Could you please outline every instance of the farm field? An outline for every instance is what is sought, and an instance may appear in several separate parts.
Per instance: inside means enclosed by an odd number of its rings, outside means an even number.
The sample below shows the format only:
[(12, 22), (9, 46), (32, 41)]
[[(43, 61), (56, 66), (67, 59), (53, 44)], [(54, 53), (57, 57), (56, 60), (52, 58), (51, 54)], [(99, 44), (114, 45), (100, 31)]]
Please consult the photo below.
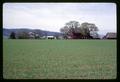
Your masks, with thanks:
[(116, 76), (117, 72), (117, 67), (116, 63), (117, 59), (117, 49), (116, 40), (17, 40), (3, 39), (3, 78), (8, 79), (114, 79), (118, 76)]

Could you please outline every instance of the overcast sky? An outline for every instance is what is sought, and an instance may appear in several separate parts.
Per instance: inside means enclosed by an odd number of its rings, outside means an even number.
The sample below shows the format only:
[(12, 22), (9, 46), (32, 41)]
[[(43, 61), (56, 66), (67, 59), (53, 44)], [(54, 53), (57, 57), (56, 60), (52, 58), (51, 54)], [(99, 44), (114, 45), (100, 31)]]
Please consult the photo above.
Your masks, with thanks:
[(59, 32), (60, 28), (64, 26), (65, 24), (66, 23), (73, 20), (78, 21), (80, 24), (84, 22), (93, 23), (99, 28), (99, 32), (100, 34), (104, 34), (107, 32), (116, 32), (117, 27), (116, 22), (116, 4), (112, 3), (4, 3), (3, 6), (3, 28), (24, 28), (39, 29), (51, 31), (55, 31)]

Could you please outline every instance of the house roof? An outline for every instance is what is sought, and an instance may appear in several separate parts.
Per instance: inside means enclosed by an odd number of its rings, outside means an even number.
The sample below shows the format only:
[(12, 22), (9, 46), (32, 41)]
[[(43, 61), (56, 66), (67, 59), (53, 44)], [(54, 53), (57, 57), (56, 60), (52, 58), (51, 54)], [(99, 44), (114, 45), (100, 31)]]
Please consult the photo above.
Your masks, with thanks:
[(55, 37), (53, 36), (46, 36), (49, 37)]
[(116, 38), (116, 33), (110, 32), (106, 34), (106, 38)]

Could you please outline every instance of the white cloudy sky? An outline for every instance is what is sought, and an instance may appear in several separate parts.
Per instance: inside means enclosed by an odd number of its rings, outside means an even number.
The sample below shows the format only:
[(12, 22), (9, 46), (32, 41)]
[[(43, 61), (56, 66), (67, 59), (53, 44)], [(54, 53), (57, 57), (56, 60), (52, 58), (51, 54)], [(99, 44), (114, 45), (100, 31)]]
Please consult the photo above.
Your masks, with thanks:
[(59, 32), (60, 28), (64, 26), (66, 22), (68, 22), (72, 20), (78, 21), (80, 24), (84, 22), (95, 23), (98, 28), (99, 28), (99, 32), (100, 34), (104, 34), (107, 32), (116, 32), (117, 27), (116, 24), (116, 4), (112, 3), (4, 3), (3, 6), (3, 28), (24, 28), (39, 29), (51, 31), (55, 31)]

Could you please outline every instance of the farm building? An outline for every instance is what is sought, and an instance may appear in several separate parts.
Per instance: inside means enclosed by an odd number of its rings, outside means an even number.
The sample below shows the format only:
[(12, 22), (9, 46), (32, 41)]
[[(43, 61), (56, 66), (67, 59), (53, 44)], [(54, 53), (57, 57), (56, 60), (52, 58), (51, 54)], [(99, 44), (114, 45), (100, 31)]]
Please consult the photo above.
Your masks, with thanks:
[(56, 37), (54, 36), (46, 36), (47, 39), (56, 39)]
[(32, 32), (27, 33), (29, 34), (29, 38), (34, 38), (34, 33)]
[(117, 37), (116, 33), (110, 32), (106, 34), (103, 38), (104, 39), (116, 39), (116, 35)]
[(38, 38), (39, 36), (39, 34), (32, 32), (27, 33), (29, 34), (29, 38), (33, 39), (34, 38)]

